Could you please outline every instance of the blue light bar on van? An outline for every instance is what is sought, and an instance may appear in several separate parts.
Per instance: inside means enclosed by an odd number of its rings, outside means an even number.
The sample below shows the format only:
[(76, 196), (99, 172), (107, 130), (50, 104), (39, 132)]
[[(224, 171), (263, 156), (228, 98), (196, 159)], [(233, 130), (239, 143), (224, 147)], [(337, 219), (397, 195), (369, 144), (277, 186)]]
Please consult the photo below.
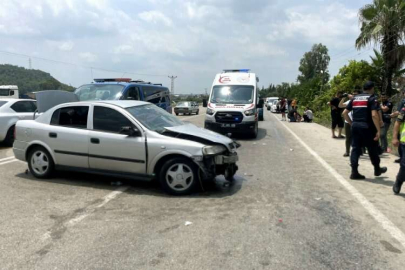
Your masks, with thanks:
[(250, 69), (225, 69), (224, 72), (227, 73), (249, 73), (250, 71)]

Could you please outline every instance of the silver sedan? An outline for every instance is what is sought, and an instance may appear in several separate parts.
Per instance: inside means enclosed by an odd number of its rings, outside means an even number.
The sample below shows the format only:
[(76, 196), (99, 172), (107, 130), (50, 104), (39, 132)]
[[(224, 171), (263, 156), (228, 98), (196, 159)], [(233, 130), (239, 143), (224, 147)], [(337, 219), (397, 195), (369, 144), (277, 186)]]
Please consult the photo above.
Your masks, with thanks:
[(171, 194), (178, 195), (188, 194), (198, 188), (200, 180), (212, 179), (218, 175), (224, 175), (227, 180), (231, 181), (238, 168), (236, 164), (238, 158), (236, 150), (239, 145), (229, 138), (193, 125), (184, 123), (172, 115), (152, 104), (138, 101), (94, 101), (90, 102), (76, 102), (59, 105), (48, 110), (35, 120), (19, 121), (16, 126), (16, 139), (13, 148), (16, 158), (27, 162), (31, 173), (38, 178), (50, 178), (54, 169), (82, 171), (99, 174), (135, 179), (146, 180), (158, 179), (164, 190)]

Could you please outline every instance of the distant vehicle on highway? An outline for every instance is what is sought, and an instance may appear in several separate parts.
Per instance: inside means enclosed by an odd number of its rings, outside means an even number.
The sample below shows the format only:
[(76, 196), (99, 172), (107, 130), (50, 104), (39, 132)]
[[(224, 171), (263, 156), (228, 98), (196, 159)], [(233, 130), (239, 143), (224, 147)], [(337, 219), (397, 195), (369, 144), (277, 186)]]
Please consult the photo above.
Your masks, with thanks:
[(258, 93), (259, 89), (258, 84), (259, 79), (255, 73), (251, 73), (249, 69), (239, 69), (237, 70), (225, 70), (221, 73), (217, 74), (214, 80), (209, 99), (205, 122), (205, 128), (225, 134), (248, 134), (251, 138), (256, 138), (258, 134), (259, 109), (262, 109), (263, 103), (259, 102), (259, 97)]
[(8, 99), (12, 98), (17, 99), (19, 98), (19, 93), (18, 86), (14, 85), (1, 85), (0, 88), (0, 99)]
[(174, 109), (175, 114), (177, 115), (182, 114), (186, 115), (186, 114), (190, 115), (194, 112), (197, 116), (199, 113), (199, 107), (198, 103), (194, 102), (186, 101), (184, 102), (179, 102)]
[(67, 103), (49, 109), (35, 120), (17, 122), (16, 129), (16, 138), (13, 148), (16, 158), (27, 162), (31, 173), (38, 178), (50, 178), (55, 169), (70, 170), (134, 179), (147, 180), (157, 179), (165, 191), (171, 194), (180, 195), (188, 194), (200, 186), (200, 181), (211, 179), (218, 175), (224, 175), (228, 181), (232, 181), (238, 168), (236, 164), (238, 157), (236, 150), (239, 146), (236, 142), (226, 137), (181, 121), (176, 117), (149, 103), (138, 101), (91, 101)]
[(271, 112), (274, 113), (278, 113), (277, 105), (279, 101), (280, 100), (273, 100), (272, 103), (269, 103), (269, 107)]
[(274, 101), (278, 101), (280, 99), (277, 97), (268, 97), (270, 98), (266, 98), (266, 107), (269, 112), (271, 109), (271, 107), (274, 103)]
[(16, 124), (18, 120), (32, 119), (37, 108), (35, 100), (17, 99), (0, 99), (0, 142), (8, 146), (12, 146), (14, 139), (14, 129)]
[(172, 113), (172, 108), (169, 89), (161, 84), (155, 84), (138, 80), (133, 80), (129, 78), (116, 78), (114, 79), (94, 79), (95, 83), (84, 85), (78, 88), (75, 93), (78, 97), (79, 101), (108, 100), (133, 100), (146, 101), (155, 104), (170, 113)]

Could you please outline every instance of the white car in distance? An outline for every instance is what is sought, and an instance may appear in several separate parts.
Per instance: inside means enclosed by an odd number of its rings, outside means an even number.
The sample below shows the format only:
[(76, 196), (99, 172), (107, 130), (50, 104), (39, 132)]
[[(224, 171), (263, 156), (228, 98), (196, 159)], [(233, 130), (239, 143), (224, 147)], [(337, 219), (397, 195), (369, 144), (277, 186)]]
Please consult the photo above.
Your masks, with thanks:
[(7, 146), (12, 146), (14, 139), (14, 129), (17, 121), (22, 120), (31, 120), (34, 118), (34, 114), (37, 109), (36, 102), (35, 100), (23, 99), (18, 99), (10, 98), (8, 99), (0, 99), (0, 142)]

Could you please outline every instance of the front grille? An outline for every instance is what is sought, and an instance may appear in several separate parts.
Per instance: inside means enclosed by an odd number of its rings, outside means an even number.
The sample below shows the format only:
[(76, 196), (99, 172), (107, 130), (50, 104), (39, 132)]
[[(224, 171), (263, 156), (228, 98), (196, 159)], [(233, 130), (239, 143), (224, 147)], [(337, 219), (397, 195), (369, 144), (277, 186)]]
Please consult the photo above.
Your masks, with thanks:
[(241, 123), (243, 119), (243, 114), (240, 112), (217, 112), (215, 115), (216, 122), (219, 123)]

